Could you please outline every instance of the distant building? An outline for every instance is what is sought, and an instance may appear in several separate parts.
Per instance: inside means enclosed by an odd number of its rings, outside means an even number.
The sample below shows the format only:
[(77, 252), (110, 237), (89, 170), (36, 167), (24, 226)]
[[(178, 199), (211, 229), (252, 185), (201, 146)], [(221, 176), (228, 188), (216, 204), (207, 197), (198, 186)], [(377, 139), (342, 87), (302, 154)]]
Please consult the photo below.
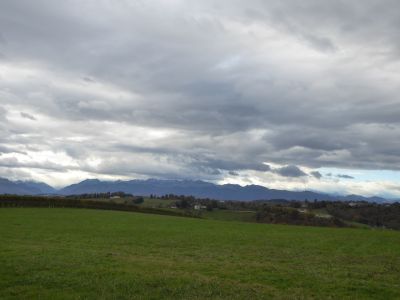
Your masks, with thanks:
[(195, 204), (194, 207), (195, 211), (196, 210), (206, 209), (207, 207), (203, 205), (197, 204)]
[(117, 199), (122, 198), (120, 196), (116, 195), (115, 196), (111, 196), (110, 199)]

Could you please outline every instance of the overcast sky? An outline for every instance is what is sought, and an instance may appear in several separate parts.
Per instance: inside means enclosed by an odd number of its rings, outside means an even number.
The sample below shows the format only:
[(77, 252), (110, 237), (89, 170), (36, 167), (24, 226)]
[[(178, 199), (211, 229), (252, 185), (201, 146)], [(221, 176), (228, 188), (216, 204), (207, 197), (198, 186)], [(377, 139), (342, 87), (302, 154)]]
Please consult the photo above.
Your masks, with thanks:
[(1, 0), (0, 5), (0, 178), (44, 181), (55, 186), (63, 186), (86, 178), (117, 179), (148, 178), (198, 179), (221, 183), (257, 184), (277, 188), (400, 197), (400, 2), (396, 0), (305, 0), (301, 1), (263, 0), (181, 0), (64, 0)]

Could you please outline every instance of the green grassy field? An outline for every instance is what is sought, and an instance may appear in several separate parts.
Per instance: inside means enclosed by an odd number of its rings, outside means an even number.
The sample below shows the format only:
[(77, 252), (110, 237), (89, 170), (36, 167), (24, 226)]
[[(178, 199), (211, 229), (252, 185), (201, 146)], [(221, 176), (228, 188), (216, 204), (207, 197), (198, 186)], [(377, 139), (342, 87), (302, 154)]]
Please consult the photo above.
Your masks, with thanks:
[(211, 297), (215, 299), (269, 299), (400, 299), (400, 232), (387, 230), (345, 229), (271, 225), (207, 220), (122, 212), (79, 209), (13, 208), (1, 208), (0, 213), (0, 299), (202, 299)]

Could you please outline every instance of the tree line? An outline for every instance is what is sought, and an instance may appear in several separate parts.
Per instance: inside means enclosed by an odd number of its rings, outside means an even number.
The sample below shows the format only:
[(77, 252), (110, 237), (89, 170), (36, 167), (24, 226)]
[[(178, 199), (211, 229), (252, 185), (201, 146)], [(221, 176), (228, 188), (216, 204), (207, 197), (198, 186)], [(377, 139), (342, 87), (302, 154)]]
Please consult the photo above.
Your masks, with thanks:
[(100, 201), (85, 199), (76, 199), (65, 197), (56, 197), (30, 196), (8, 195), (0, 195), (0, 207), (28, 207), (69, 208), (77, 208), (96, 209), (111, 210), (133, 212), (157, 214), (163, 215), (184, 216), (192, 216), (190, 215), (186, 215), (180, 212), (170, 211), (161, 209), (138, 206), (138, 205), (122, 203), (117, 203), (109, 201)]

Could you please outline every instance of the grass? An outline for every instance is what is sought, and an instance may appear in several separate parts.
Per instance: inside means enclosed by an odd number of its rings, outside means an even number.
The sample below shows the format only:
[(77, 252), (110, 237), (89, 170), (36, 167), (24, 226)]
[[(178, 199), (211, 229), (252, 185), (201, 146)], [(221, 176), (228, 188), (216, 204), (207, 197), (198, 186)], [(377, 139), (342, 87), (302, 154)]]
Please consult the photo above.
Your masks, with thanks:
[(160, 208), (165, 208), (169, 207), (178, 200), (164, 199), (158, 199), (144, 198), (144, 202), (141, 204), (140, 205), (145, 207)]
[(344, 229), (271, 225), (184, 218), (124, 212), (78, 209), (45, 208), (1, 208), (0, 213), (0, 299), (202, 299), (207, 298), (224, 299), (400, 299), (400, 232), (386, 230)]
[(220, 210), (216, 209), (212, 211), (207, 211), (205, 210), (201, 211), (201, 217), (207, 219), (215, 220), (230, 221), (251, 222), (256, 222), (256, 212), (254, 211), (246, 211), (224, 210)]

